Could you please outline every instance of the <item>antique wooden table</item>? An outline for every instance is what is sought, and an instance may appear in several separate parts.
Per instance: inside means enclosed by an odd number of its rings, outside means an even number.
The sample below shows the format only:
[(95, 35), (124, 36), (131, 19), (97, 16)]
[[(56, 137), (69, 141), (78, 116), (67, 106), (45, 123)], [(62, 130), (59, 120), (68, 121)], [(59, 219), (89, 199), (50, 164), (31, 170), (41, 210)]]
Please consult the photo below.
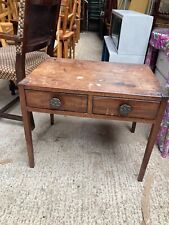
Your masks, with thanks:
[(59, 59), (51, 58), (43, 63), (28, 76), (19, 83), (19, 89), (26, 141), (30, 167), (34, 167), (34, 157), (32, 140), (30, 116), (32, 112), (38, 112), (54, 114), (68, 115), (81, 117), (109, 119), (111, 120), (134, 121), (132, 130), (134, 133), (134, 128), (135, 122), (140, 122), (151, 123), (152, 127), (138, 177), (138, 181), (142, 181), (156, 138), (157, 133), (159, 129), (160, 124), (167, 102), (167, 97), (163, 94), (156, 78), (149, 68), (145, 65), (116, 64), (105, 62), (84, 61), (65, 59)]

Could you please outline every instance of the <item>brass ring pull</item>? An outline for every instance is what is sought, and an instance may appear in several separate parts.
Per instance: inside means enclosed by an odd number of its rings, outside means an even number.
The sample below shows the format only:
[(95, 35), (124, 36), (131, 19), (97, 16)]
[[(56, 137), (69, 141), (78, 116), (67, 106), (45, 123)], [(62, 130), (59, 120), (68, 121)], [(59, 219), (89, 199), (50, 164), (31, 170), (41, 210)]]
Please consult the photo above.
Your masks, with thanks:
[(52, 98), (50, 101), (50, 106), (55, 109), (57, 109), (61, 107), (61, 103), (60, 99), (56, 98)]
[(128, 114), (132, 111), (132, 107), (130, 105), (126, 104), (122, 104), (121, 106), (120, 104), (119, 111), (120, 115), (124, 116), (128, 116)]

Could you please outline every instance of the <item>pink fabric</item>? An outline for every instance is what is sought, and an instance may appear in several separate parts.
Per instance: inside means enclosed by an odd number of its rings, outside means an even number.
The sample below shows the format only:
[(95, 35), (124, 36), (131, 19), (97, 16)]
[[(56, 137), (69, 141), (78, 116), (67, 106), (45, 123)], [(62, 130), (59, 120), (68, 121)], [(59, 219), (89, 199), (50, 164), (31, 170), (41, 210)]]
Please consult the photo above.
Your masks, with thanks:
[(158, 28), (160, 29), (156, 29), (152, 32), (150, 40), (150, 45), (155, 48), (158, 49), (162, 49), (165, 53), (169, 61), (169, 29), (161, 28), (162, 29)]
[[(150, 65), (151, 66), (150, 64), (152, 56), (152, 52), (153, 48), (158, 49), (162, 49), (165, 53), (169, 61), (169, 29), (159, 28), (160, 29), (156, 29), (152, 32), (150, 40), (150, 47), (149, 47), (146, 59), (146, 64)], [(168, 102), (165, 113), (164, 114), (160, 128), (157, 138), (157, 144), (161, 153), (162, 157), (167, 157), (167, 156), (169, 153), (169, 102)], [(168, 85), (169, 87), (169, 78), (168, 79), (166, 85)], [(168, 76), (169, 77), (169, 74)]]

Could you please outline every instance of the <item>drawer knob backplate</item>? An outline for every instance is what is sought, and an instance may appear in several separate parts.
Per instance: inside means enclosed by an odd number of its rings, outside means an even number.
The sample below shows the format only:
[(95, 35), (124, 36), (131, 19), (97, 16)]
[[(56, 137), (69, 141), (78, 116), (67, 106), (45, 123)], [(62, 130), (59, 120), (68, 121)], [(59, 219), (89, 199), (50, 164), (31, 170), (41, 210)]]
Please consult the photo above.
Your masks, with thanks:
[(50, 101), (50, 106), (55, 109), (56, 109), (60, 108), (61, 104), (61, 103), (60, 99), (56, 98), (52, 98)]
[(120, 115), (124, 116), (128, 116), (128, 114), (132, 111), (132, 107), (130, 105), (126, 104), (121, 104), (123, 105), (120, 105), (119, 111)]

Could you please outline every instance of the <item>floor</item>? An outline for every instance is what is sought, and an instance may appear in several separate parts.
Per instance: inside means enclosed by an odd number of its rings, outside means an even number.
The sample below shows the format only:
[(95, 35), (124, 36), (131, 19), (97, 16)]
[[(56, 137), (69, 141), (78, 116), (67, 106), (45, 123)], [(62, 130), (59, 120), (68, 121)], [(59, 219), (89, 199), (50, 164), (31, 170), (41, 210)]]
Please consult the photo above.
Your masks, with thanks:
[[(9, 121), (1, 119), (0, 124), (0, 209), (0, 225), (115, 225), (140, 225), (142, 220), (142, 215), (141, 204), (143, 196), (143, 184), (136, 180), (146, 144), (150, 126), (145, 124), (138, 124), (135, 135), (129, 132), (132, 123), (98, 120), (94, 120), (63, 116), (55, 116), (55, 125), (51, 127), (49, 121), (49, 116), (45, 114), (34, 113), (35, 118), (36, 128), (33, 133), (33, 138), (35, 154), (35, 161), (36, 165), (34, 169), (30, 169), (27, 164), (27, 156), (22, 123)], [(145, 179), (149, 181), (152, 176), (153, 180), (150, 197), (150, 214), (146, 209), (151, 225), (169, 225), (169, 158), (162, 159), (155, 145)], [(82, 59), (100, 60), (102, 48), (102, 44), (96, 34), (92, 33), (82, 33), (81, 38), (76, 50), (76, 57)], [(11, 97), (8, 91), (6, 82), (0, 82), (0, 88), (1, 92), (0, 99), (0, 106)], [(13, 112), (19, 113), (19, 105), (13, 108)]]

